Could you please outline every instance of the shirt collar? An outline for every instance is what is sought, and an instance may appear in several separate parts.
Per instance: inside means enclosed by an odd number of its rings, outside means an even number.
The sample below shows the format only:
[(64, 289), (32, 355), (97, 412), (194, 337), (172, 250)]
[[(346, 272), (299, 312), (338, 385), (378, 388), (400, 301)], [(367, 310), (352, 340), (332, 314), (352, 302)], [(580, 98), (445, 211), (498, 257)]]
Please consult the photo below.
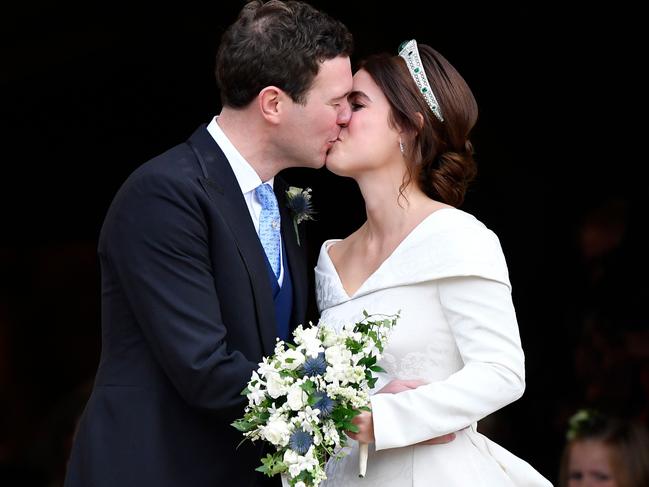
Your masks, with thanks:
[[(232, 169), (243, 194), (246, 194), (262, 184), (260, 177), (244, 157), (240, 153), (232, 143), (220, 127), (217, 122), (218, 117), (214, 117), (208, 125), (207, 130), (222, 150), (228, 161)], [(274, 177), (265, 182), (273, 188)]]

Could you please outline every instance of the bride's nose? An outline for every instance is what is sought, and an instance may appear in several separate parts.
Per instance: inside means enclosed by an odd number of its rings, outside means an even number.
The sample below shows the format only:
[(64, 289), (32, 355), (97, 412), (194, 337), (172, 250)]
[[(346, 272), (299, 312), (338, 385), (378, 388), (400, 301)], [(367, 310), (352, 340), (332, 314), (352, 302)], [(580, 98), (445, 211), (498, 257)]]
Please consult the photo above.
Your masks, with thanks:
[(352, 114), (351, 105), (348, 101), (344, 101), (341, 105), (341, 107), (338, 113), (337, 124), (341, 127), (346, 127), (351, 119)]

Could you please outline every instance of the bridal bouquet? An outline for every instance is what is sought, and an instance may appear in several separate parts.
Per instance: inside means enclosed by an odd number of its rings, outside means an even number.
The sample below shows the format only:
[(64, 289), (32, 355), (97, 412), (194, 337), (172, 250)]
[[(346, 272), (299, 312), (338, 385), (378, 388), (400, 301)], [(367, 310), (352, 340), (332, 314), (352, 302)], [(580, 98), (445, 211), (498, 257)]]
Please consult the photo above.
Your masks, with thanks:
[[(299, 327), (293, 332), (295, 345), (278, 340), (273, 355), (262, 360), (242, 394), (249, 398), (244, 417), (231, 424), (245, 435), (244, 440), (263, 440), (272, 444), (276, 451), (262, 459), (262, 464), (257, 470), (271, 477), (280, 473), (286, 477), (291, 487), (317, 487), (326, 477), (324, 468), (329, 457), (346, 445), (347, 437), (345, 431), (359, 432), (357, 426), (351, 422), (363, 409), (369, 411), (369, 392), (377, 380), (372, 373), (384, 371), (377, 364), (387, 340), (388, 332), (395, 325), (399, 315), (370, 315), (364, 311), (362, 321), (347, 324), (339, 333), (321, 322), (319, 326)], [(361, 445), (360, 475), (364, 475), (367, 458), (367, 445)]]

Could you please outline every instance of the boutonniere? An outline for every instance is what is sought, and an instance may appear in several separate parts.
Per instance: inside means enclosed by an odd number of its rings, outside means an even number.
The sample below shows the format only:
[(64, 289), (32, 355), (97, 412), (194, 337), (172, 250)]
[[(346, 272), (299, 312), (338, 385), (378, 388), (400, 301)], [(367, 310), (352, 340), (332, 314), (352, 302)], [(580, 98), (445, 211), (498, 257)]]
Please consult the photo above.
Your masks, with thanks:
[(304, 189), (292, 186), (286, 191), (287, 199), (287, 205), (292, 214), (294, 229), (296, 234), (298, 245), (300, 245), (298, 226), (301, 222), (308, 220), (313, 220), (312, 216), (314, 213), (311, 202), (311, 188)]

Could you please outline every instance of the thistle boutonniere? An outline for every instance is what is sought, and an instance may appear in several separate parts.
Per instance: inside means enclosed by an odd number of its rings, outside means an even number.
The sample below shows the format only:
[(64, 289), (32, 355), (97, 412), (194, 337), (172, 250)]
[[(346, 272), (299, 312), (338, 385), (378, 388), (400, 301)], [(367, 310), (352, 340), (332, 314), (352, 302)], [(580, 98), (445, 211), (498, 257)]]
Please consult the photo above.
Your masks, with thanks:
[(287, 207), (292, 211), (293, 224), (298, 244), (300, 246), (300, 241), (298, 229), (298, 225), (302, 222), (308, 220), (313, 220), (312, 216), (314, 213), (311, 202), (311, 188), (304, 189), (292, 186), (286, 191), (287, 199)]

